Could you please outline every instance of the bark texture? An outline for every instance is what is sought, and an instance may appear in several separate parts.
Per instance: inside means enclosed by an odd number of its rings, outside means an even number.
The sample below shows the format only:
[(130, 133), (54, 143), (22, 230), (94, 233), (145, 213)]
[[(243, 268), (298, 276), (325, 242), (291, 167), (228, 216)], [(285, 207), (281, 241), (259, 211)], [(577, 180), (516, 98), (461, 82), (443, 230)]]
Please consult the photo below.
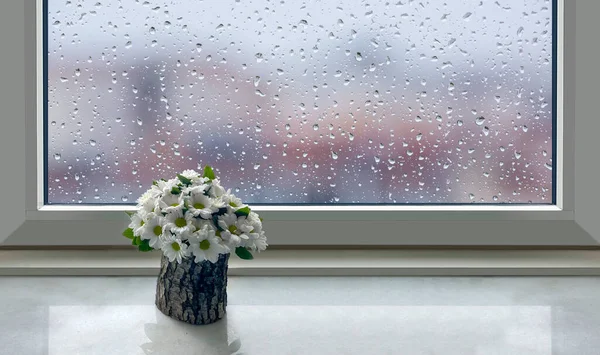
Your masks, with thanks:
[(216, 263), (205, 261), (201, 263), (195, 263), (193, 259), (184, 260), (183, 263), (171, 262), (163, 255), (161, 262), (161, 267), (157, 282), (156, 297), (156, 306), (163, 314), (178, 320), (197, 325), (213, 323), (224, 317), (226, 311), (227, 297), (226, 289), (227, 285), (227, 274), (229, 254), (222, 254)]

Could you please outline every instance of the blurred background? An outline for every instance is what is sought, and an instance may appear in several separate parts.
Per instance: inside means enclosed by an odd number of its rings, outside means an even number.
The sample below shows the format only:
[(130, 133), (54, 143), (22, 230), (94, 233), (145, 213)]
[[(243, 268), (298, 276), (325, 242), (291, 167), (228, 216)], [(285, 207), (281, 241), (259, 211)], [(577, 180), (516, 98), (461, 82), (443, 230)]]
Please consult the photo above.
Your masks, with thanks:
[(114, 0), (84, 1), (48, 0), (48, 204), (106, 203), (131, 205), (157, 178), (172, 178), (181, 170), (213, 165), (223, 184), (248, 203), (261, 204), (552, 203), (552, 3), (548, 0), (466, 0), (334, 1), (233, 0), (121, 1)]

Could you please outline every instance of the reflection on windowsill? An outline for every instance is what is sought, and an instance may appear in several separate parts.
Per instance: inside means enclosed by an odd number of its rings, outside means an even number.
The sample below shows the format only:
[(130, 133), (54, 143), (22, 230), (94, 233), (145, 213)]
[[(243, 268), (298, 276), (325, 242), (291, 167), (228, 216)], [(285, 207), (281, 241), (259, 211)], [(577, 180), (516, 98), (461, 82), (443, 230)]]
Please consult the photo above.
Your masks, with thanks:
[(171, 355), (175, 352), (183, 354), (224, 355), (229, 355), (237, 353), (241, 346), (241, 340), (232, 335), (232, 330), (228, 328), (228, 323), (227, 316), (219, 321), (212, 324), (199, 326), (189, 324), (169, 318), (163, 314), (157, 309), (155, 309), (157, 323), (144, 323), (144, 331), (147, 337), (150, 341), (140, 345), (145, 354), (166, 355)]
[(195, 326), (169, 318), (156, 309), (155, 305), (119, 305), (114, 306), (50, 306), (48, 335), (49, 355), (85, 354), (89, 355), (124, 354), (128, 355), (169, 354), (235, 355), (272, 354), (304, 354), (319, 355), (342, 354), (404, 354), (419, 355), (436, 354), (453, 355), (476, 354), (552, 355), (552, 308), (548, 306), (442, 306), (433, 305), (419, 306), (362, 305), (347, 306), (321, 305), (229, 305), (227, 317), (211, 325)]

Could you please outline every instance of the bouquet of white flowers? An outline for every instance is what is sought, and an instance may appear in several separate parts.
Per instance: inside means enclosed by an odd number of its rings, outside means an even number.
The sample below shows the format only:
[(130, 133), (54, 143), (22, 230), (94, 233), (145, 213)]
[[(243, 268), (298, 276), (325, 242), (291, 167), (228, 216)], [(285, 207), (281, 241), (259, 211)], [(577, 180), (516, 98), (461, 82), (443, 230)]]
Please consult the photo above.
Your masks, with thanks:
[(206, 165), (203, 176), (193, 170), (185, 170), (175, 178), (168, 180), (153, 181), (153, 186), (138, 199), (136, 212), (128, 213), (132, 221), (122, 235), (132, 240), (132, 244), (138, 247), (141, 252), (161, 249), (170, 262), (177, 260), (178, 264), (188, 258), (194, 258), (196, 264), (206, 260), (216, 264), (220, 254), (227, 254), (233, 250), (241, 259), (253, 259), (251, 251), (259, 252), (265, 250), (268, 244), (262, 226), (262, 219), (229, 190), (225, 190), (220, 184), (211, 167)]

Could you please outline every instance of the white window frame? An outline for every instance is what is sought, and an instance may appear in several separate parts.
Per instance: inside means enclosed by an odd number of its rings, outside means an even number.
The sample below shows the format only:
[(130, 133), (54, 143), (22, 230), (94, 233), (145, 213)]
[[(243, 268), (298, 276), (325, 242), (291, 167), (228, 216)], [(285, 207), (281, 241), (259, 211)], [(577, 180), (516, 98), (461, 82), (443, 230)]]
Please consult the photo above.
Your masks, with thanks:
[[(557, 202), (551, 206), (472, 205), (460, 206), (260, 206), (253, 208), (265, 218), (265, 227), (271, 245), (284, 246), (525, 246), (596, 247), (600, 245), (600, 219), (596, 210), (599, 193), (600, 172), (594, 164), (599, 146), (600, 119), (595, 119), (596, 92), (598, 55), (588, 43), (595, 43), (594, 32), (600, 32), (600, 25), (593, 15), (598, 13), (600, 1), (574, 1), (558, 0), (557, 141)], [(43, 109), (42, 0), (25, 0), (21, 2), (1, 2), (0, 7), (0, 24), (6, 27), (0, 34), (4, 47), (17, 49), (5, 51), (0, 71), (4, 95), (0, 99), (3, 116), (0, 131), (1, 157), (5, 180), (0, 186), (2, 204), (0, 246), (128, 245), (129, 241), (120, 235), (127, 223), (124, 206), (43, 206)], [(580, 26), (589, 28), (584, 31), (576, 31)]]

